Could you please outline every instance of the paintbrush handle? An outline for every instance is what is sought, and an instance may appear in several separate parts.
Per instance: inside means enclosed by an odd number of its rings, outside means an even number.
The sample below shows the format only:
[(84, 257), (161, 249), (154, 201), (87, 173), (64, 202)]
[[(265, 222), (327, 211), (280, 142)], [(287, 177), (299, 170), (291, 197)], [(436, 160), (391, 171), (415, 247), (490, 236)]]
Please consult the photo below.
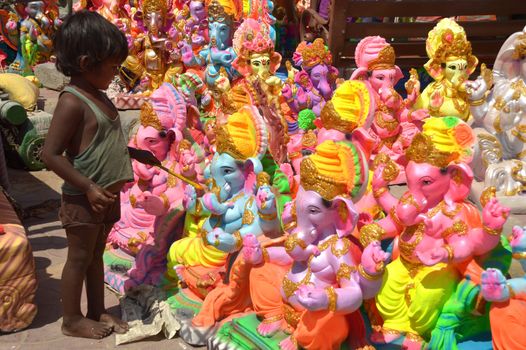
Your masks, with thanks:
[(174, 172), (162, 165), (157, 165), (157, 167), (158, 167), (166, 172), (171, 175), (176, 177), (181, 180), (192, 186), (197, 190), (204, 190), (204, 188), (199, 184), (192, 181), (181, 175)]

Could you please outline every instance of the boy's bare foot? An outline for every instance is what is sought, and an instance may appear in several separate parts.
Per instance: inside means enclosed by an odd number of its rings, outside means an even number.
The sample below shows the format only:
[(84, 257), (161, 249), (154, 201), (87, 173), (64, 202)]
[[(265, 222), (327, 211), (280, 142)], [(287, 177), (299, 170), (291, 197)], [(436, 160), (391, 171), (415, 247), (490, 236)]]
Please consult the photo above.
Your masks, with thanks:
[(103, 323), (94, 321), (90, 319), (83, 317), (79, 317), (79, 318), (69, 322), (67, 324), (63, 322), (62, 327), (62, 333), (67, 336), (88, 338), (99, 339), (103, 338), (111, 334), (113, 330), (111, 326)]
[(114, 332), (119, 334), (123, 334), (127, 332), (129, 328), (128, 323), (122, 320), (117, 317), (107, 313), (105, 313), (100, 316), (100, 322), (107, 325), (113, 327)]

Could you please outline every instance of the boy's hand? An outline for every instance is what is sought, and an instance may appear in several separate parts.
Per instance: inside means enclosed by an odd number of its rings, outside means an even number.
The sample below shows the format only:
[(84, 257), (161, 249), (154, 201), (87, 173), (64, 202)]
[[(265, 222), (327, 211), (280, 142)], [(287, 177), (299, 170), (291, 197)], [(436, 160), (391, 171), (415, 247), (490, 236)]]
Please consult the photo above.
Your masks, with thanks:
[(115, 195), (108, 191), (95, 184), (91, 184), (86, 194), (88, 200), (91, 205), (92, 209), (97, 213), (103, 211), (107, 206), (111, 204), (115, 201), (116, 195)]
[(162, 163), (150, 152), (146, 150), (142, 150), (131, 147), (128, 147), (130, 157), (138, 161), (139, 162), (147, 165), (156, 166), (162, 165)]

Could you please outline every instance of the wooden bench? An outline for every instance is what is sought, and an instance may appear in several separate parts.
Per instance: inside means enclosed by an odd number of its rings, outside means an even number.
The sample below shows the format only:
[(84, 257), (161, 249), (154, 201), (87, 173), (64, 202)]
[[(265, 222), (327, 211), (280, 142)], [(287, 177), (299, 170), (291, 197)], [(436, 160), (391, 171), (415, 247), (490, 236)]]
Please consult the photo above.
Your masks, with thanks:
[[(332, 0), (331, 13), (329, 24), (329, 46), (334, 58), (334, 65), (340, 68), (346, 68), (355, 65), (354, 60), (355, 49), (360, 39), (367, 36), (379, 35), (390, 41), (396, 51), (396, 63), (403, 69), (421, 67), (428, 59), (425, 48), (425, 42), (428, 32), (435, 26), (436, 22), (423, 23), (419, 22), (406, 22), (396, 23), (392, 20), (397, 17), (412, 18), (427, 16), (453, 17), (460, 16), (472, 16), (495, 15), (497, 20), (476, 22), (458, 22), (466, 31), (468, 38), (472, 44), (474, 54), (479, 58), (479, 62), (484, 63), (491, 67), (501, 46), (508, 36), (515, 32), (522, 30), (526, 25), (526, 0), (403, 0), (399, 1), (387, 0)], [(367, 17), (387, 17), (391, 20), (381, 23), (356, 23), (353, 19)]]

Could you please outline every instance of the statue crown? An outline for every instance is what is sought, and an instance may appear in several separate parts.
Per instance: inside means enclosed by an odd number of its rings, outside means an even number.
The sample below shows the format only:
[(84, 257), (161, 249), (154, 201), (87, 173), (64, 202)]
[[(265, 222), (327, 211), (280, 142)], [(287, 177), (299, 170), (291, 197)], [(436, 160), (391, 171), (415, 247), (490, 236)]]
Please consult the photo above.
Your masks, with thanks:
[(517, 60), (521, 60), (525, 58), (526, 58), (526, 33), (522, 34), (517, 37), (514, 52), (512, 58)]
[(142, 105), (140, 115), (140, 122), (143, 127), (147, 127), (150, 126), (160, 131), (164, 129), (159, 118), (158, 117), (151, 103), (150, 102), (146, 102)]
[(166, 0), (143, 0), (141, 6), (143, 12), (145, 13), (160, 12), (164, 15), (167, 13), (168, 9), (168, 4)]
[(325, 64), (330, 65), (332, 62), (332, 56), (330, 52), (326, 47), (322, 38), (317, 38), (310, 44), (303, 42), (297, 47), (296, 53), (300, 55), (302, 59), (302, 66), (308, 68), (314, 67), (319, 64)]
[(392, 69), (395, 65), (395, 53), (394, 48), (390, 45), (388, 45), (383, 48), (379, 52), (377, 57), (369, 62), (367, 66), (368, 70), (373, 71), (371, 70)]
[(224, 6), (223, 6), (216, 0), (214, 0), (209, 4), (208, 9), (208, 13), (209, 21), (212, 22), (221, 22), (230, 23), (232, 20), (231, 16), (226, 12)]

